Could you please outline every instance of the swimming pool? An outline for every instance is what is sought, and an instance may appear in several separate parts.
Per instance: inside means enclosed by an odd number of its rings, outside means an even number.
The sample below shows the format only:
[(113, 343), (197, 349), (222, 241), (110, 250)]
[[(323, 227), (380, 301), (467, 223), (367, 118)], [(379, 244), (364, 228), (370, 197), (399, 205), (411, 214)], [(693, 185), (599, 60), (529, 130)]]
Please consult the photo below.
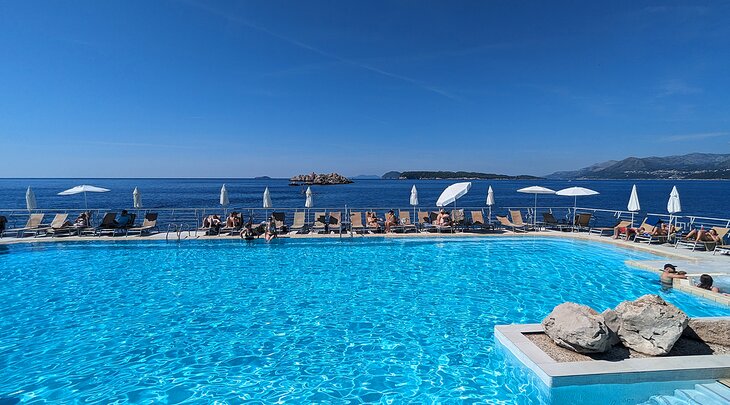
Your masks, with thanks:
[(215, 401), (306, 402), (381, 401), (442, 402), (452, 400), (529, 403), (541, 394), (495, 350), (493, 328), (496, 324), (538, 322), (556, 305), (567, 300), (588, 304), (599, 310), (648, 293), (658, 293), (693, 316), (729, 315), (729, 310), (680, 292), (661, 292), (655, 275), (623, 265), (625, 260), (657, 259), (651, 255), (600, 244), (547, 238), (413, 239), (362, 239), (348, 240), (280, 240), (273, 243), (233, 241), (185, 241), (179, 244), (150, 241), (55, 243), (0, 246), (0, 394), (0, 398), (46, 401), (157, 402)]

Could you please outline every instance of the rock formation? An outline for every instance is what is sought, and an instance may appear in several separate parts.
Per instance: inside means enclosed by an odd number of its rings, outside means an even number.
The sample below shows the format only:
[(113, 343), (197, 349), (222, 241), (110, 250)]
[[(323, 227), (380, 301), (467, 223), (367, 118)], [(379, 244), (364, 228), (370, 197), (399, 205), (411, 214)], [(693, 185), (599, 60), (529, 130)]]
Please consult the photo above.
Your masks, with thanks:
[(668, 353), (682, 334), (688, 323), (689, 319), (683, 312), (656, 295), (645, 295), (634, 301), (624, 301), (616, 307), (615, 312), (620, 320), (617, 332), (619, 338), (624, 346), (638, 352), (650, 355), (663, 355)]
[(353, 183), (353, 181), (337, 173), (323, 174), (318, 174), (313, 172), (312, 174), (298, 175), (290, 178), (290, 185), (327, 185), (346, 184)]
[(730, 319), (690, 319), (687, 327), (684, 331), (684, 336), (694, 340), (698, 340), (704, 342), (718, 344), (726, 346), (730, 346)]
[(610, 335), (602, 316), (589, 307), (573, 303), (563, 303), (554, 308), (552, 312), (544, 319), (542, 323), (546, 333), (557, 344), (580, 353), (599, 353), (607, 351), (610, 347)]

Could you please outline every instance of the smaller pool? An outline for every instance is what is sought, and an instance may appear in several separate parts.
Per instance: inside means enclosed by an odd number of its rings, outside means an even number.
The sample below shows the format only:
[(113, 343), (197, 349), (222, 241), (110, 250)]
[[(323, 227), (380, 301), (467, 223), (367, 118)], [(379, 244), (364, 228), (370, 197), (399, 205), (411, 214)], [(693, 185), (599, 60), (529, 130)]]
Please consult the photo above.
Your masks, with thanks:
[[(722, 293), (730, 293), (730, 275), (713, 275), (713, 286), (718, 287)], [(699, 284), (700, 280), (700, 276), (694, 276), (690, 278), (690, 283), (695, 286)]]

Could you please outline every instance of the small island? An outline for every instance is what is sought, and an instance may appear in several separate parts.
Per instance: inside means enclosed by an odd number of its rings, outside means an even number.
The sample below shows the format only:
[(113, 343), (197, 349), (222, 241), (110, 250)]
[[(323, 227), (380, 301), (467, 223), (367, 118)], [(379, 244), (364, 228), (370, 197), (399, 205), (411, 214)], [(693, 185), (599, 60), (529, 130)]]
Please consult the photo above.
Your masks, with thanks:
[(353, 181), (337, 173), (323, 174), (318, 174), (313, 172), (309, 174), (298, 175), (290, 178), (289, 186), (312, 185), (327, 185), (348, 184), (353, 183)]
[(455, 171), (457, 172), (447, 171), (406, 171), (402, 172), (392, 171), (386, 173), (381, 177), (384, 179), (405, 179), (412, 180), (435, 179), (457, 179), (472, 180), (476, 179), (497, 180), (536, 180), (541, 179), (540, 177), (525, 175), (510, 176), (510, 175), (484, 173), (477, 172)]

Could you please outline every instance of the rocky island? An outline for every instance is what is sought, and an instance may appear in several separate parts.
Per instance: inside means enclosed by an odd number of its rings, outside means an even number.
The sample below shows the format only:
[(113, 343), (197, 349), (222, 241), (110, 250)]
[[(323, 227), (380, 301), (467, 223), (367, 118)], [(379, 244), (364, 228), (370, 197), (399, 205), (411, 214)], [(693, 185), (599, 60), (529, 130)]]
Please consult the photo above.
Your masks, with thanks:
[(309, 174), (298, 175), (290, 178), (289, 186), (310, 185), (327, 185), (348, 184), (353, 183), (353, 181), (337, 173), (323, 174), (318, 174), (313, 172)]

